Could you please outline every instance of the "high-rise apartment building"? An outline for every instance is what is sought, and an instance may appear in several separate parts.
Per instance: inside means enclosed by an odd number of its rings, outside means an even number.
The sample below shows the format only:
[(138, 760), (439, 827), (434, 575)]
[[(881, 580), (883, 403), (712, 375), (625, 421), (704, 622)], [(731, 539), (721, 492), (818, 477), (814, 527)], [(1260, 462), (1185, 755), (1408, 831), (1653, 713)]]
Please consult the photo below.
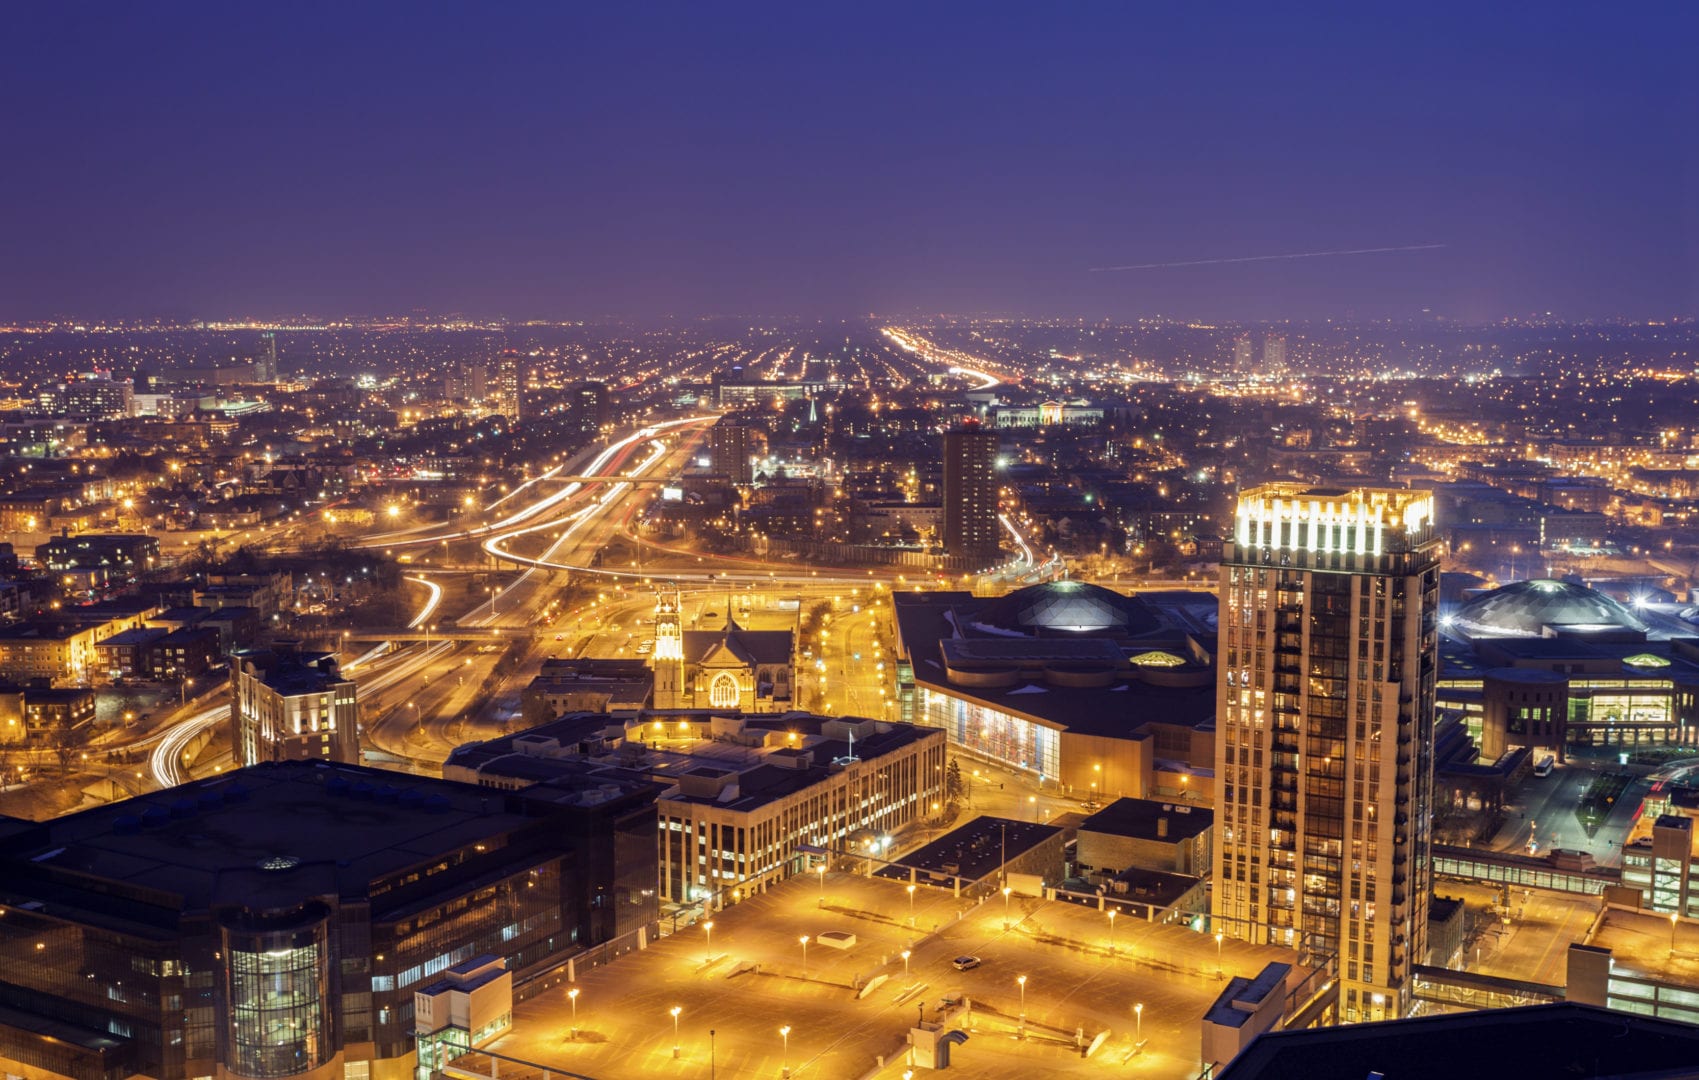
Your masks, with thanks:
[(1244, 491), (1222, 561), (1216, 755), (1219, 845), (1215, 853), (1212, 907), (1218, 930), (1230, 936), (1293, 947), (1308, 957), (1337, 956), (1342, 1020), (1368, 1020), (1406, 1015), (1410, 1005), (1412, 964), (1424, 963), (1431, 880), (1432, 749), (1436, 682), (1439, 548), (1432, 493), (1405, 489), (1317, 489), (1279, 482)]
[(996, 561), (999, 551), (998, 488), (995, 471), (998, 436), (973, 424), (949, 431), (944, 436), (943, 481), (943, 543), (946, 554), (966, 558), (977, 567)]
[(1283, 375), (1286, 370), (1286, 342), (1284, 337), (1273, 334), (1265, 336), (1263, 348), (1263, 369), (1265, 374), (1271, 376)]
[(1253, 372), (1255, 355), (1253, 341), (1251, 335), (1247, 333), (1235, 338), (1234, 349), (1233, 370), (1236, 375), (1249, 375)]
[(321, 760), (358, 764), (360, 756), (356, 683), (340, 674), (334, 657), (326, 653), (297, 651), (292, 643), (279, 642), (271, 649), (242, 651), (234, 654), (231, 661), (233, 749), (236, 764), (241, 767), (270, 761)]
[(715, 472), (728, 476), (734, 484), (745, 485), (751, 483), (753, 475), (750, 448), (750, 432), (748, 426), (721, 420), (710, 429), (709, 435), (711, 468)]

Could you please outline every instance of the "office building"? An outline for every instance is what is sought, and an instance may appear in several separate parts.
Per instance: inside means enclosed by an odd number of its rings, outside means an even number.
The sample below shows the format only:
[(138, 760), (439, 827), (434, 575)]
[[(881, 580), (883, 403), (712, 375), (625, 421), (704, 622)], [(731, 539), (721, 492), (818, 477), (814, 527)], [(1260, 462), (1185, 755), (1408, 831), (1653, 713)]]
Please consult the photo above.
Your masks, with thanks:
[(998, 560), (1000, 537), (998, 486), (995, 469), (998, 441), (997, 434), (975, 426), (964, 426), (945, 433), (943, 439), (943, 544), (946, 555), (967, 560), (969, 569), (979, 569), (993, 564)]
[(744, 425), (721, 420), (710, 429), (709, 436), (711, 468), (713, 472), (726, 476), (735, 484), (748, 485), (753, 479), (749, 428)]
[(293, 642), (279, 642), (270, 649), (238, 651), (231, 658), (233, 754), (237, 765), (296, 760), (323, 760), (356, 764), (360, 759), (356, 683), (340, 675), (333, 653), (300, 652)]
[(92, 376), (78, 379), (66, 385), (63, 395), (64, 413), (73, 418), (96, 420), (122, 418), (132, 415), (133, 409), (134, 388), (131, 382), (111, 379), (103, 376)]
[(517, 981), (551, 973), (587, 948), (654, 929), (654, 807), (647, 786), (579, 792), (545, 784), (516, 794), (346, 764), (292, 762), (263, 765), (39, 823), (0, 817), (0, 1077), (177, 1080), (196, 1077), (406, 1080), (415, 1075), (415, 996), (473, 957), (497, 957)]
[(1273, 334), (1265, 336), (1263, 348), (1263, 373), (1269, 376), (1280, 376), (1286, 374), (1286, 342), (1284, 337)]
[(893, 832), (931, 815), (943, 799), (946, 745), (943, 733), (906, 724), (798, 713), (752, 716), (731, 711), (697, 710), (569, 715), (509, 737), (460, 747), (444, 765), (444, 777), (512, 791), (540, 783), (653, 783), (657, 790), (657, 869), (660, 898), (676, 903), (706, 902), (722, 906), (756, 894), (785, 879), (847, 854), (866, 855)]
[(1222, 563), (1216, 758), (1220, 790), (1212, 909), (1219, 929), (1228, 935), (1295, 948), (1301, 956), (1338, 956), (1342, 1017), (1348, 1021), (1403, 1017), (1411, 1006), (1411, 966), (1425, 962), (1429, 900), (1440, 539), (1435, 529), (1432, 493), (1400, 489), (1312, 489), (1300, 484), (1268, 484), (1242, 492)]

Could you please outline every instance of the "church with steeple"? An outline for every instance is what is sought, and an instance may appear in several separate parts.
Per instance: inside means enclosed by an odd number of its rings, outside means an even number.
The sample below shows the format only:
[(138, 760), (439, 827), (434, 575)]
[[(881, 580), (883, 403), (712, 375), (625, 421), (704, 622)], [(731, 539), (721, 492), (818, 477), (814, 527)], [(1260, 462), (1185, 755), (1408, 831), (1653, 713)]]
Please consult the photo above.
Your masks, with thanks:
[(677, 587), (665, 587), (658, 592), (655, 613), (655, 641), (651, 662), (654, 673), (653, 708), (660, 709), (714, 708), (752, 713), (782, 712), (793, 708), (795, 634), (790, 630), (747, 630), (736, 624), (729, 599), (723, 628), (710, 630), (685, 630), (683, 624), (683, 606)]

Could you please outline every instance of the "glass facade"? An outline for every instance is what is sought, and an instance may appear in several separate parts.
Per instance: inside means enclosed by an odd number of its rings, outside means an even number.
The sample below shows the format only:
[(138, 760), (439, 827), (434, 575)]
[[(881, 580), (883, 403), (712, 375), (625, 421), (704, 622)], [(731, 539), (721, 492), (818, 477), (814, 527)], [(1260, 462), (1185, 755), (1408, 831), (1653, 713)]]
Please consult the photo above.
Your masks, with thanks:
[(1626, 879), (1626, 870), (1621, 879), (1612, 870), (1602, 869), (1589, 873), (1556, 869), (1542, 860), (1475, 849), (1439, 847), (1435, 846), (1433, 864), (1435, 876), (1495, 884), (1504, 884), (1589, 895), (1601, 895), (1605, 887)]
[(1059, 775), (1060, 731), (979, 703), (965, 700), (921, 686), (920, 691), (922, 707), (916, 722), (945, 730), (950, 743), (1013, 768), (1033, 773), (1040, 781), (1053, 780)]
[(1673, 742), (1682, 742), (1681, 726), (1673, 708), (1675, 689), (1673, 681), (1649, 679), (1638, 680), (1573, 678), (1570, 682), (1566, 740), (1573, 745), (1617, 746)]
[(296, 914), (293, 926), (268, 926), (263, 922), (225, 927), (227, 1023), (227, 1051), (224, 1057), (230, 1071), (241, 1076), (263, 1078), (286, 1077), (325, 1065), (338, 1045), (330, 1025), (329, 911), (316, 903)]

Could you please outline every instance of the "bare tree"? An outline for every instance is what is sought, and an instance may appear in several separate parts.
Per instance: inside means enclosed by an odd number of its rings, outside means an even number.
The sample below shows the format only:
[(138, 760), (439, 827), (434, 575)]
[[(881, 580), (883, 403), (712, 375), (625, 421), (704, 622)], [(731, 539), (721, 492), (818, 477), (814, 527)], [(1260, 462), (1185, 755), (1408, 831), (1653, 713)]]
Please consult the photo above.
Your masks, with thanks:
[(69, 775), (90, 742), (90, 725), (72, 725), (62, 724), (54, 728), (49, 735), (49, 747), (59, 763), (62, 775)]

